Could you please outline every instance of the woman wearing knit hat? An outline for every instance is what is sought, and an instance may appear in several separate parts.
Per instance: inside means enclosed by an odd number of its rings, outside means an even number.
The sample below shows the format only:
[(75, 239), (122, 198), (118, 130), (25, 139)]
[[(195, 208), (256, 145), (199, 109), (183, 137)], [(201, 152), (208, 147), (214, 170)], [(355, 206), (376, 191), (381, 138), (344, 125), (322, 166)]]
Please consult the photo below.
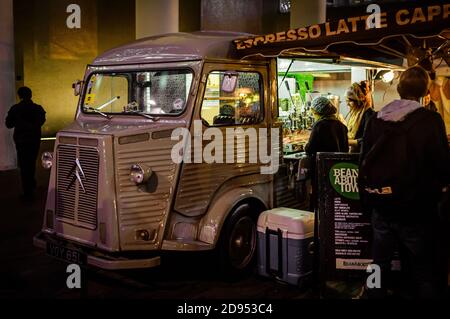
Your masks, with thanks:
[(339, 121), (336, 116), (337, 110), (335, 106), (325, 97), (318, 97), (313, 100), (311, 107), (312, 112), (315, 119), (315, 123), (313, 126), (309, 141), (306, 147), (306, 152), (314, 157), (317, 152), (348, 152), (347, 127)]
[(348, 134), (349, 144), (352, 152), (356, 153), (360, 151), (360, 147), (361, 145), (365, 127), (369, 120), (375, 112), (372, 107), (370, 99), (368, 97), (369, 92), (365, 92), (364, 88), (358, 83), (353, 83), (351, 87), (347, 89), (346, 96), (347, 103), (350, 109), (350, 111), (346, 119), (349, 132)]
[(311, 157), (311, 163), (313, 194), (311, 198), (311, 208), (314, 208), (316, 201), (316, 190), (315, 161), (315, 157), (318, 152), (348, 152), (349, 148), (347, 137), (348, 131), (346, 126), (336, 117), (337, 109), (326, 97), (317, 97), (312, 102), (311, 110), (316, 121), (312, 129), (309, 141), (305, 148), (306, 153)]

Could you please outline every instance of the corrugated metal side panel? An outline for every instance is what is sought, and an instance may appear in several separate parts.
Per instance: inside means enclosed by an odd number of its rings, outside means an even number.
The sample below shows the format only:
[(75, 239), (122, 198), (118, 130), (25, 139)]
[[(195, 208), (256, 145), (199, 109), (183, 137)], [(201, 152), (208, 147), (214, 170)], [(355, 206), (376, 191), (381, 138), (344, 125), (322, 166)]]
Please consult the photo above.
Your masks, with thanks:
[[(158, 232), (162, 225), (170, 207), (170, 199), (174, 189), (175, 180), (174, 179), (177, 165), (172, 161), (171, 156), (172, 147), (176, 143), (168, 139), (159, 139), (137, 144), (123, 145), (116, 144), (116, 164), (119, 218), (121, 238), (121, 242), (123, 246), (144, 245), (149, 245), (149, 242), (138, 242), (134, 237), (135, 231), (141, 229), (156, 230), (156, 239), (160, 239), (161, 235)], [(130, 169), (132, 164), (143, 164), (151, 168), (154, 173), (155, 181), (157, 185), (156, 189), (151, 192), (144, 192), (130, 180)]]
[(304, 204), (298, 201), (294, 195), (293, 191), (288, 190), (288, 186), (289, 180), (287, 176), (277, 176), (275, 179), (275, 185), (274, 183), (275, 191), (275, 207), (284, 207), (300, 209), (300, 208), (304, 208)]
[[(274, 203), (274, 207), (284, 207), (298, 209), (309, 210), (309, 197), (302, 200), (296, 196), (295, 191), (288, 189), (289, 183), (289, 178), (287, 173), (287, 169), (286, 165), (281, 165), (278, 172), (275, 176), (274, 187), (275, 199)], [(296, 187), (300, 186), (297, 183)]]
[[(223, 150), (224, 157), (223, 162), (225, 162), (225, 158), (227, 146), (234, 149), (235, 162), (239, 159), (244, 159), (245, 163), (224, 164), (218, 163), (209, 164), (205, 163), (197, 163), (184, 164), (181, 174), (179, 187), (178, 187), (175, 208), (175, 210), (187, 216), (198, 216), (205, 213), (214, 195), (224, 182), (231, 178), (244, 175), (253, 174), (260, 174), (261, 163), (250, 163), (249, 158), (249, 154), (258, 154), (258, 148), (257, 143), (251, 144), (247, 147), (240, 146), (236, 144), (232, 144), (232, 140), (224, 143)], [(204, 147), (210, 142), (204, 142)]]

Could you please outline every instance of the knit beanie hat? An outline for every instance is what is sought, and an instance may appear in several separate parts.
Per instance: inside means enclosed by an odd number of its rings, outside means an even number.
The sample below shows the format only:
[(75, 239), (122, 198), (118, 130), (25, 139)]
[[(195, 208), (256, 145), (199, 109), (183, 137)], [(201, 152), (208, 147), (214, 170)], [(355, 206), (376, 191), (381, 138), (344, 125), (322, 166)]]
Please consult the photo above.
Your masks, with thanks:
[(322, 116), (329, 116), (333, 115), (337, 113), (337, 111), (336, 107), (332, 104), (330, 100), (329, 100), (325, 97), (316, 97), (312, 102), (311, 107), (316, 113)]

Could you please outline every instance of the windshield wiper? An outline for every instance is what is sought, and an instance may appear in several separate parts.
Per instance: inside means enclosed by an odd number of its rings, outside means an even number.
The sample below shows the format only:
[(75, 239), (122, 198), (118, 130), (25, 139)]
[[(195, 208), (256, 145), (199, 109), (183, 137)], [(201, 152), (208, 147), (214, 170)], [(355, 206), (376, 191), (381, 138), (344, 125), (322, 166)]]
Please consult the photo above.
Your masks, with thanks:
[(120, 99), (120, 96), (117, 96), (115, 97), (109, 101), (102, 105), (96, 108), (96, 110), (101, 110), (111, 104), (115, 102), (115, 101)]
[(111, 99), (111, 100), (96, 108), (95, 108), (88, 106), (85, 105), (84, 108), (88, 110), (92, 111), (110, 120), (111, 118), (112, 120), (112, 116), (106, 114), (100, 111), (101, 110), (114, 102), (119, 99), (120, 99), (120, 96), (117, 96)]
[(84, 106), (85, 109), (89, 110), (101, 115), (102, 116), (110, 120), (111, 118), (112, 120), (112, 116), (106, 114), (102, 112), (95, 108), (93, 108), (89, 106)]
[(150, 119), (154, 121), (158, 121), (160, 119), (156, 117), (154, 117), (142, 111), (139, 111), (138, 108), (139, 106), (137, 102), (133, 101), (126, 106), (124, 108), (124, 113), (127, 114), (133, 114), (140, 115), (146, 118)]
[(145, 113), (145, 112), (134, 110), (128, 110), (124, 112), (126, 113), (140, 115), (146, 118), (150, 119), (154, 121), (158, 121), (159, 119), (158, 117), (154, 117), (150, 115)]

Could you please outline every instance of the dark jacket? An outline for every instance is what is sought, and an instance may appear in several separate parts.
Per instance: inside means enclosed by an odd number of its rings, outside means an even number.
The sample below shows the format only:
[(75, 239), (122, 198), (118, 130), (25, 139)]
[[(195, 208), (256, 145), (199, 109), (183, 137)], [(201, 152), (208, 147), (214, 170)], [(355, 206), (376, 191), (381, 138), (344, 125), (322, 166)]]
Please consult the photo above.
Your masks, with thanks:
[(364, 112), (363, 117), (361, 121), (360, 125), (355, 136), (356, 141), (357, 139), (358, 144), (358, 148), (353, 151), (355, 152), (359, 152), (362, 146), (363, 138), (365, 129), (370, 119), (375, 113), (375, 112), (371, 107)]
[(346, 126), (337, 119), (322, 119), (315, 123), (312, 129), (308, 144), (306, 145), (305, 150), (307, 154), (314, 157), (318, 152), (348, 152), (349, 148), (348, 143), (348, 131)]
[(310, 209), (314, 210), (317, 204), (317, 187), (318, 183), (316, 171), (316, 154), (320, 152), (349, 152), (348, 137), (348, 130), (346, 126), (337, 119), (329, 118), (319, 120), (315, 123), (312, 129), (308, 144), (305, 146), (305, 150), (311, 159), (310, 165), (313, 191), (310, 200)]
[[(450, 184), (450, 155), (448, 142), (444, 123), (441, 117), (438, 113), (427, 110), (424, 108), (420, 108), (413, 112), (419, 118), (407, 132), (408, 150), (408, 154), (415, 163), (414, 167), (416, 168), (418, 176), (417, 181), (417, 186), (420, 191), (420, 196), (415, 200), (417, 205), (429, 203), (436, 203), (441, 199), (443, 186)], [(382, 133), (375, 120), (370, 120), (366, 128), (361, 155), (361, 162), (366, 157), (368, 152), (382, 135)], [(408, 116), (404, 121), (409, 121)]]
[(46, 113), (42, 107), (34, 103), (30, 100), (22, 100), (21, 102), (11, 107), (6, 118), (5, 125), (6, 123), (7, 128), (14, 128), (14, 140), (16, 144), (23, 143), (39, 142), (41, 138), (41, 126), (45, 123), (46, 119), (45, 115)]

